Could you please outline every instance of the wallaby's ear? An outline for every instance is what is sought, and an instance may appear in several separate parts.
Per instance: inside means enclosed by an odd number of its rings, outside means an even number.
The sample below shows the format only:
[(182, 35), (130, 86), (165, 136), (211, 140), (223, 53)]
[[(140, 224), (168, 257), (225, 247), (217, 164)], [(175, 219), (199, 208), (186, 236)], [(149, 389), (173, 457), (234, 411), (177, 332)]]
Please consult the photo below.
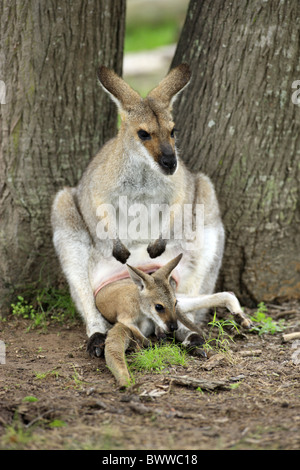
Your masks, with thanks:
[(185, 87), (190, 81), (191, 73), (189, 66), (185, 63), (184, 63), (172, 69), (169, 73), (159, 84), (159, 85), (155, 88), (148, 94), (148, 98), (157, 100), (163, 103), (167, 108), (173, 103), (177, 96)]
[(100, 66), (97, 72), (97, 75), (100, 82), (105, 91), (109, 94), (112, 99), (117, 105), (120, 111), (129, 111), (134, 104), (140, 102), (141, 98), (139, 94), (135, 91), (120, 77), (116, 73), (104, 66)]
[(143, 290), (149, 283), (153, 283), (153, 280), (151, 276), (138, 269), (127, 264), (127, 267), (131, 278), (133, 282), (137, 285), (140, 290)]
[(180, 261), (183, 255), (182, 253), (175, 258), (170, 261), (166, 264), (160, 268), (154, 273), (153, 273), (152, 277), (163, 279), (168, 279), (173, 271)]

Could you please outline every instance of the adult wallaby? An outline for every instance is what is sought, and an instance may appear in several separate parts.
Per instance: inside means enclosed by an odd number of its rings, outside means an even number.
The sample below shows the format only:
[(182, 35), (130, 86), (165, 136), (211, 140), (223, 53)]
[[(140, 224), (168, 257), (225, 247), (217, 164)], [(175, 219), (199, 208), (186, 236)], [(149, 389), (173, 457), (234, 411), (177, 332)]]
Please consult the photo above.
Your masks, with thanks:
[[(117, 104), (122, 119), (118, 135), (106, 143), (90, 163), (76, 188), (63, 188), (55, 197), (52, 208), (53, 241), (64, 273), (68, 281), (72, 297), (85, 322), (89, 339), (87, 348), (90, 354), (97, 356), (103, 351), (105, 338), (110, 325), (99, 313), (95, 303), (95, 293), (103, 283), (107, 283), (124, 272), (127, 259), (131, 266), (143, 266), (145, 270), (154, 264), (150, 257), (155, 258), (155, 270), (183, 251), (183, 258), (178, 269), (178, 293), (194, 296), (213, 293), (223, 254), (224, 232), (214, 188), (209, 178), (200, 173), (192, 174), (179, 158), (175, 144), (175, 126), (171, 115), (172, 105), (178, 93), (183, 90), (190, 80), (190, 70), (186, 64), (182, 64), (172, 70), (144, 99), (112, 71), (103, 66), (98, 70), (98, 77), (103, 88)], [(142, 239), (136, 239), (125, 230), (126, 236), (121, 235), (130, 223), (130, 217), (122, 217), (124, 209), (119, 196), (126, 196), (127, 206), (132, 207), (138, 202), (150, 210), (156, 203), (175, 208), (179, 211), (188, 206), (192, 207), (190, 219), (183, 222), (196, 224), (196, 207), (202, 205), (204, 218), (203, 235), (190, 246), (184, 242), (190, 240), (183, 227), (181, 241), (171, 236), (165, 244), (164, 234), (157, 240), (149, 234)], [(114, 240), (99, 234), (99, 207), (113, 206), (117, 219), (116, 228), (108, 216), (106, 226), (107, 232), (115, 232)], [(192, 341), (191, 331), (181, 325), (176, 332), (177, 339), (191, 345), (197, 345), (197, 339)], [(174, 228), (174, 218), (170, 217), (171, 233)], [(197, 320), (195, 311), (192, 316)]]

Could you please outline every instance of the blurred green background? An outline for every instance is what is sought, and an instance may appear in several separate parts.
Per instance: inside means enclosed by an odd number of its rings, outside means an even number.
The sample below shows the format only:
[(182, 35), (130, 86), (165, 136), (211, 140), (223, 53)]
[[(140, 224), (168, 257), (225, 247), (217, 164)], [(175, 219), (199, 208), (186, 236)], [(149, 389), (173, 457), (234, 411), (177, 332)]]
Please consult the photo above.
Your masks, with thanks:
[(123, 74), (126, 81), (136, 90), (144, 96), (165, 76), (169, 69), (185, 18), (188, 6), (189, 0), (127, 0), (126, 32), (125, 39)]

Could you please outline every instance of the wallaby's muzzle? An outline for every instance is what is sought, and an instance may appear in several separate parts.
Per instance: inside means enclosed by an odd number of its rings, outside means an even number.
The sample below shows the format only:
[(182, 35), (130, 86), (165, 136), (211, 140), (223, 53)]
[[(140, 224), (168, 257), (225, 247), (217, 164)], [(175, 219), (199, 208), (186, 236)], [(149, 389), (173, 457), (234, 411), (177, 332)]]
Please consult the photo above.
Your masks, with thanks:
[(162, 145), (161, 148), (161, 154), (159, 159), (158, 162), (164, 174), (169, 175), (171, 175), (175, 173), (177, 166), (177, 159), (175, 154), (171, 145)]

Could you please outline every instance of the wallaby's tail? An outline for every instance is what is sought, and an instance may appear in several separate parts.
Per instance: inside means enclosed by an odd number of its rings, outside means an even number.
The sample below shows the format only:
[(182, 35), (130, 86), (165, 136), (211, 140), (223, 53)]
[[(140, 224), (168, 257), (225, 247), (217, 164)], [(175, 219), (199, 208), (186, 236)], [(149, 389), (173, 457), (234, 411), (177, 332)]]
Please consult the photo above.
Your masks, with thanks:
[(203, 336), (203, 333), (201, 329), (190, 320), (187, 317), (181, 310), (180, 307), (176, 307), (176, 314), (178, 319), (181, 323), (192, 331), (196, 332), (202, 336)]
[(124, 388), (125, 386), (129, 385), (130, 381), (130, 375), (129, 375), (125, 359), (125, 352), (128, 347), (133, 336), (132, 332), (128, 327), (121, 323), (116, 323), (110, 331), (108, 332), (105, 344), (105, 357), (107, 365), (115, 377), (118, 384), (120, 388)]

